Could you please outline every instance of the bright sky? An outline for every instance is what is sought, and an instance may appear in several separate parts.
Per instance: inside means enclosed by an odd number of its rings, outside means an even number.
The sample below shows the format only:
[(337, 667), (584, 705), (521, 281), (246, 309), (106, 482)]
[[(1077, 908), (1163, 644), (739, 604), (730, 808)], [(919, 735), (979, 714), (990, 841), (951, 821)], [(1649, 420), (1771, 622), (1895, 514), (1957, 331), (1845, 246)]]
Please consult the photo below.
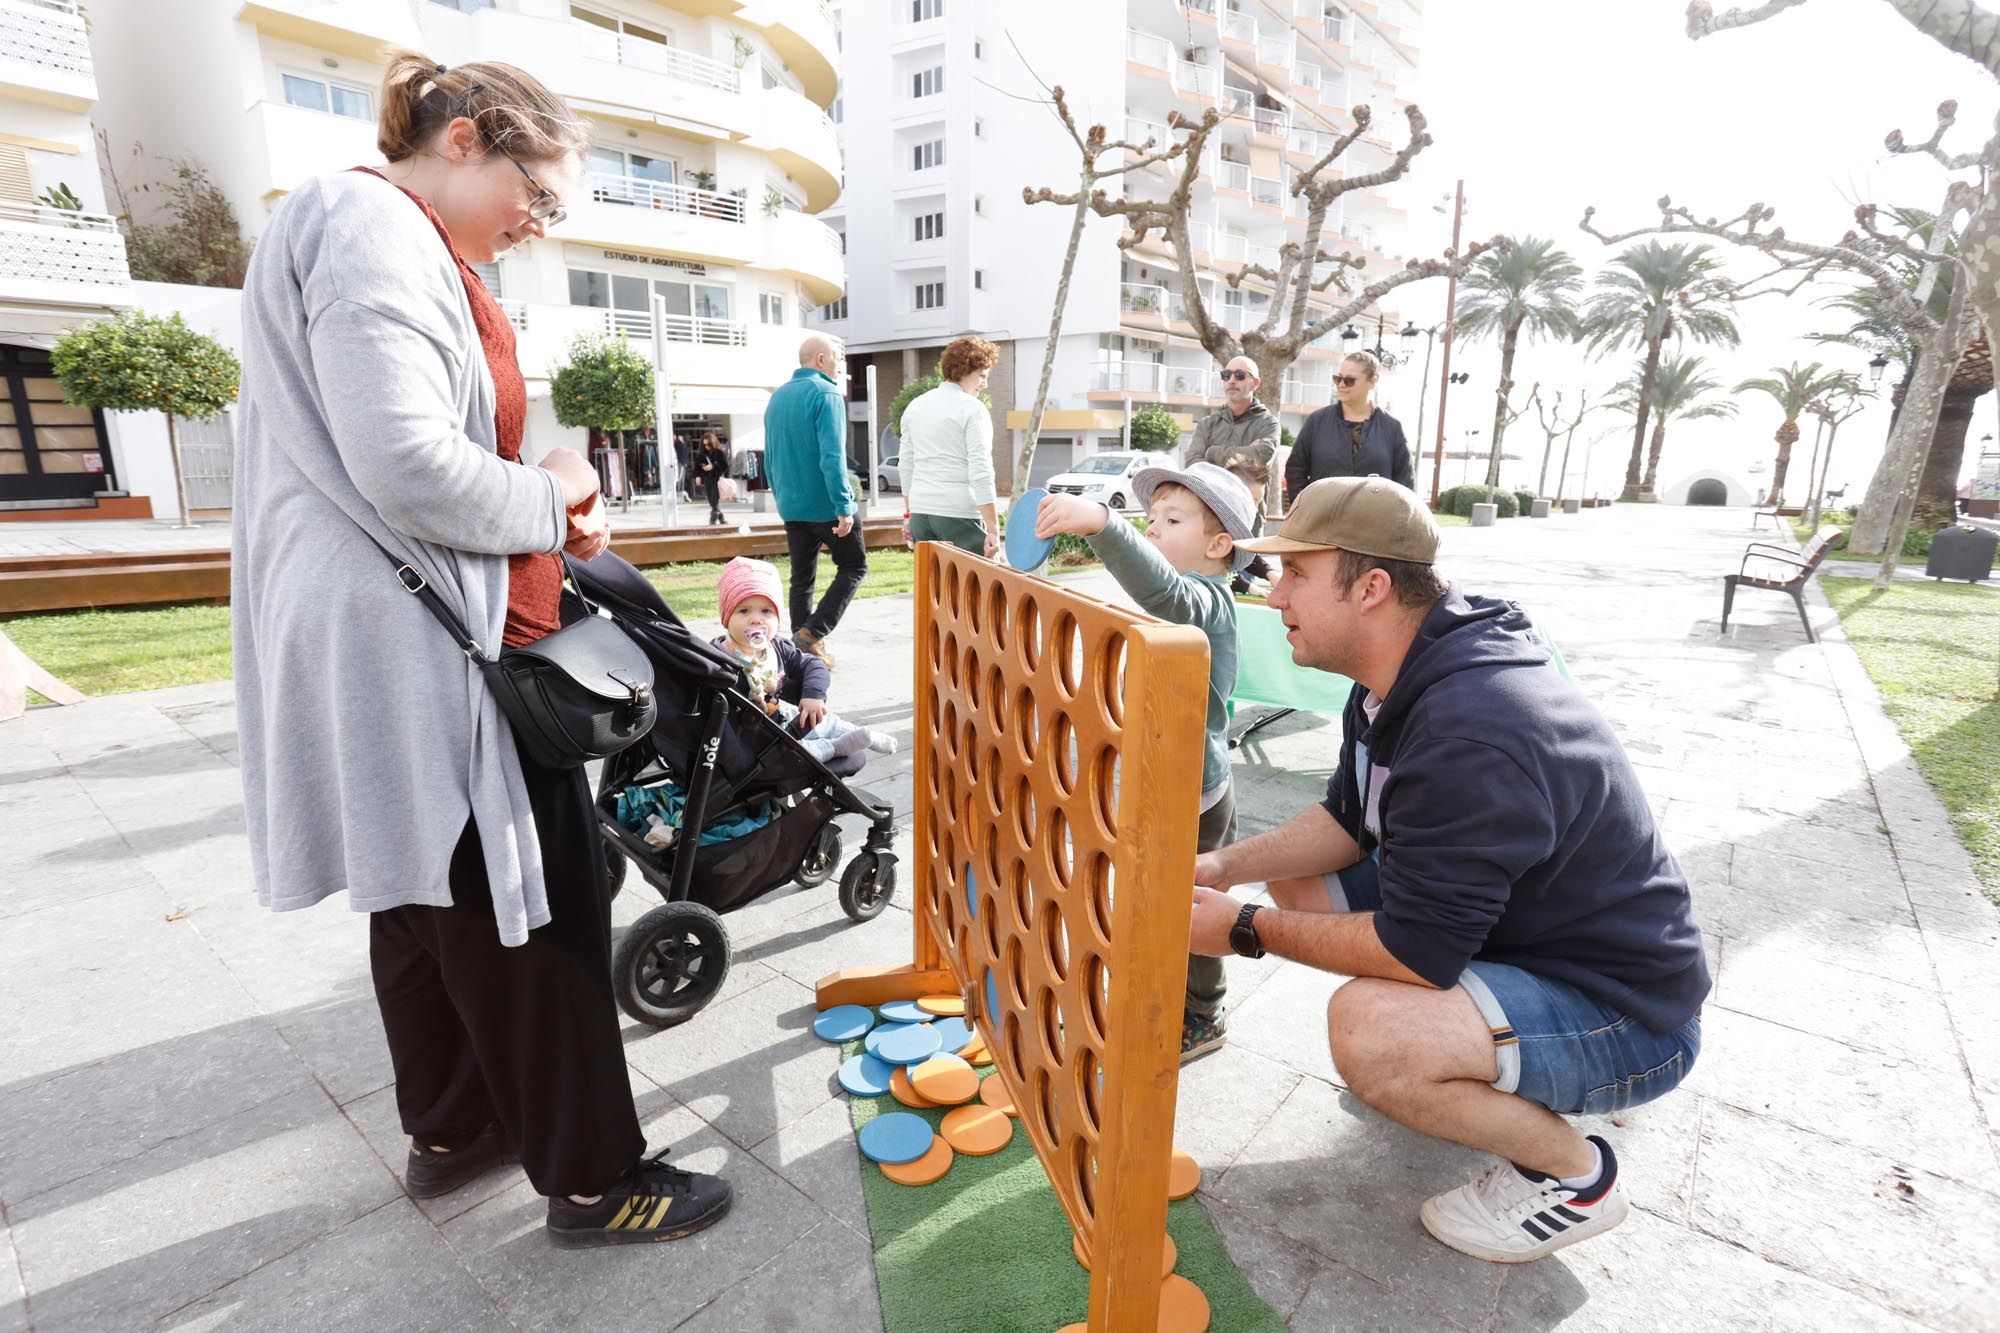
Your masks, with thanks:
[[(1775, 207), (1789, 235), (1831, 242), (1847, 230), (1857, 200), (1936, 207), (1947, 178), (1930, 158), (1890, 157), (1881, 145), (1886, 131), (1900, 127), (1911, 142), (1928, 138), (1940, 100), (1957, 98), (1961, 114), (1946, 149), (1976, 150), (2000, 105), (2000, 87), (1982, 70), (1917, 33), (1882, 0), (1815, 0), (1758, 25), (1691, 42), (1684, 34), (1685, 0), (1429, 0), (1417, 92), (1435, 141), (1393, 196), (1410, 211), (1417, 253), (1437, 253), (1449, 241), (1449, 198), (1455, 177), (1466, 179), (1468, 236), (1525, 232), (1553, 236), (1589, 271), (1613, 252), (1577, 228), (1585, 205), (1596, 204), (1600, 229), (1614, 233), (1654, 220), (1662, 192), (1706, 216), (1728, 217), (1755, 200)], [(1797, 359), (1863, 370), (1864, 356), (1843, 348), (1815, 346), (1800, 335), (1840, 327), (1838, 314), (1815, 308), (1812, 287), (1794, 297), (1764, 296), (1738, 309), (1744, 345), (1732, 351), (1701, 350), (1726, 386)], [(1743, 395), (1735, 420), (1687, 422), (1669, 432), (1661, 484), (1702, 466), (1730, 470), (1756, 489), (1768, 483), (1778, 417), (1767, 396)], [(1499, 350), (1490, 342), (1459, 346), (1454, 363), (1475, 376), (1451, 402), (1447, 448), (1461, 447), (1468, 427), (1490, 432)], [(1602, 390), (1628, 371), (1626, 358), (1590, 364), (1568, 350), (1528, 347), (1516, 360), (1521, 394), (1534, 379)], [(1888, 426), (1886, 403), (1843, 426), (1828, 483), (1864, 489)], [(1611, 431), (1592, 458), (1592, 482), (1622, 470), (1631, 421), (1604, 414), (1585, 423), (1576, 444)], [(1443, 315), (1444, 283), (1422, 283), (1402, 306), (1423, 326)], [(1542, 436), (1529, 412), (1509, 429), (1509, 450), (1539, 461)], [(2000, 431), (1991, 395), (1975, 412), (1968, 448), (1968, 469), (1986, 433)], [(1810, 422), (1803, 422), (1794, 476), (1813, 442)], [(1403, 390), (1394, 407), (1410, 423), (1416, 396)], [(1435, 428), (1436, 387), (1431, 388), (1425, 449)]]

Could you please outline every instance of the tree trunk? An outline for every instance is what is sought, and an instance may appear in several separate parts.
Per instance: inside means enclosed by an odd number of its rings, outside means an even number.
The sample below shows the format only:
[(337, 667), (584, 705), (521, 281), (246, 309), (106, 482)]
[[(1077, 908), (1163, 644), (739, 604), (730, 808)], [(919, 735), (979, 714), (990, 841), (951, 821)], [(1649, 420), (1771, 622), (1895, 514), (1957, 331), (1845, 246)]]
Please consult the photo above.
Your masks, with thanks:
[(1553, 449), (1553, 444), (1557, 433), (1547, 433), (1543, 458), (1541, 464), (1535, 493), (1538, 498), (1546, 496), (1546, 473)]
[(1840, 423), (1839, 419), (1835, 419), (1828, 431), (1823, 448), (1816, 450), (1819, 458), (1816, 483), (1809, 477), (1812, 488), (1809, 498), (1809, 515), (1808, 528), (1816, 533), (1820, 523), (1821, 511), (1821, 498), (1825, 495), (1827, 478), (1830, 468), (1830, 459)]
[(1905, 374), (1899, 387), (1891, 396), (1892, 410), (1891, 422), (1881, 455), (1862, 498), (1855, 506), (1856, 522), (1850, 535), (1848, 549), (1860, 554), (1877, 554), (1879, 549), (1860, 546), (1864, 533), (1885, 532), (1896, 497), (1892, 478), (1895, 474), (1894, 444), (1901, 424), (1903, 412), (1924, 359), (1920, 351)]
[(1496, 390), (1496, 405), (1486, 483), (1487, 487), (1499, 487), (1502, 459), (1502, 442), (1508, 418), (1508, 402), (1513, 385), (1512, 370), (1518, 344), (1520, 325), (1518, 321), (1507, 326), (1502, 338), (1502, 362), (1499, 384)]
[(1086, 221), (1089, 215), (1089, 196), (1095, 181), (1095, 175), (1086, 168), (1079, 188), (1068, 246), (1063, 262), (1035, 398), (1028, 427), (1009, 482), (1009, 495), (1017, 495), (1027, 487), (1042, 421), (1045, 413), (1050, 383), (1059, 345), (1059, 337), (1074, 267)]
[(1654, 492), (1656, 487), (1657, 470), (1665, 439), (1667, 421), (1664, 413), (1658, 413), (1655, 418), (1645, 471), (1641, 489), (1645, 492)]
[(1796, 439), (1797, 431), (1795, 420), (1788, 418), (1775, 437), (1778, 447), (1773, 470), (1773, 477), (1768, 503), (1774, 509), (1783, 504), (1783, 490), (1788, 471), (1792, 448)]
[(1581, 421), (1581, 413), (1564, 434), (1565, 445), (1560, 468), (1555, 503), (1558, 507), (1563, 499), (1569, 461), (1574, 433)]
[(1956, 515), (1957, 486), (1974, 405), (1980, 393), (1948, 389), (1943, 397), (1939, 417), (1922, 471), (1915, 512), (1926, 529), (1949, 523)]
[(1814, 443), (1809, 458), (1805, 479), (1808, 493), (1802, 505), (1802, 512), (1816, 507), (1813, 503), (1816, 494), (1814, 488), (1818, 472), (1818, 463), (1821, 446), (1827, 423), (1826, 418), (1815, 413), (1816, 422)]
[(1942, 327), (1920, 351), (1920, 368), (1899, 415), (1891, 451), (1896, 460), (1894, 503), (1883, 531), (1864, 533), (1858, 520), (1851, 541), (1864, 553), (1884, 556), (1874, 586), (1885, 591), (1893, 586), (1894, 574), (1915, 502), (1918, 478), (1936, 427), (1945, 389), (1968, 341), (1966, 282), (1954, 282), (1947, 314)]
[(178, 431), (178, 422), (175, 413), (166, 413), (166, 418), (170, 442), (170, 449), (179, 514), (179, 527), (188, 528), (193, 526), (189, 509), (188, 494), (184, 477), (182, 452)]
[(1654, 389), (1664, 336), (1648, 343), (1646, 360), (1636, 408), (1635, 436), (1629, 460), (1621, 501), (1630, 502), (1640, 498), (1646, 434), (1649, 422), (1650, 402)]

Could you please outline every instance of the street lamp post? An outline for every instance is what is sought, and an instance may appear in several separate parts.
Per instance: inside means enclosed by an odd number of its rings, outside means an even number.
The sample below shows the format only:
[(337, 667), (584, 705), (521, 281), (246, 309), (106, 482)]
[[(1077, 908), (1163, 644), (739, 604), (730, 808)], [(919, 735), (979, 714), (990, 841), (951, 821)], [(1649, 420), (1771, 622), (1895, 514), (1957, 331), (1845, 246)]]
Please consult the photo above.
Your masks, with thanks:
[[(1440, 387), (1440, 405), (1435, 448), (1435, 461), (1430, 502), (1433, 509), (1437, 507), (1444, 449), (1444, 425), (1449, 383), (1457, 278), (1455, 270), (1448, 281), (1442, 352), (1442, 373), (1445, 378)], [(1461, 178), (1456, 184), (1451, 247), (1448, 253), (1455, 261), (1459, 252), (1464, 201), (1463, 182)]]

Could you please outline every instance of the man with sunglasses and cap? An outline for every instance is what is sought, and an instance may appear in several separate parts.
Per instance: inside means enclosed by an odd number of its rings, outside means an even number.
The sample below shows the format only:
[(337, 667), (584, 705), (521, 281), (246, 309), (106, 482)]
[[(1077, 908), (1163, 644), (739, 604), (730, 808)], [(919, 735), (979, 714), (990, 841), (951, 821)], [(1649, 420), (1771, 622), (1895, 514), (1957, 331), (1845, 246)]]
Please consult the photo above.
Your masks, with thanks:
[[(1274, 830), (1197, 856), (1190, 947), (1199, 954), (1277, 955), (1353, 979), (1334, 992), (1326, 1013), (1331, 1055), (1349, 1091), (1387, 1116), (1419, 1131), (1500, 1156), (1476, 1181), (1426, 1201), (1419, 1218), (1438, 1241), (1494, 1262), (1527, 1262), (1619, 1224), (1630, 1209), (1610, 1144), (1579, 1132), (1563, 1117), (1614, 1114), (1672, 1091), (1700, 1050), (1700, 1009), (1711, 983), (1684, 875), (1663, 843), (1633, 769), (1608, 723), (1551, 661), (1528, 616), (1511, 602), (1465, 593), (1436, 572), (1437, 527), (1412, 492), (1382, 477), (1323, 479), (1304, 488), (1277, 536), (1238, 544), (1284, 560), (1270, 603), (1284, 618), (1295, 663), (1351, 677), (1341, 748), (1325, 799)], [(1270, 906), (1235, 901), (1227, 888), (1266, 884)]]
[[(1280, 421), (1256, 396), (1261, 380), (1256, 361), (1240, 354), (1227, 362), (1220, 375), (1225, 403), (1196, 422), (1190, 443), (1181, 460), (1183, 467), (1202, 460), (1232, 472), (1245, 484), (1257, 501), (1253, 535), (1262, 535), (1265, 512), (1277, 501), (1271, 489), (1272, 467), (1281, 439)], [(1261, 558), (1254, 558), (1236, 577), (1236, 591), (1248, 591), (1245, 575), (1259, 579), (1268, 578), (1269, 570)]]

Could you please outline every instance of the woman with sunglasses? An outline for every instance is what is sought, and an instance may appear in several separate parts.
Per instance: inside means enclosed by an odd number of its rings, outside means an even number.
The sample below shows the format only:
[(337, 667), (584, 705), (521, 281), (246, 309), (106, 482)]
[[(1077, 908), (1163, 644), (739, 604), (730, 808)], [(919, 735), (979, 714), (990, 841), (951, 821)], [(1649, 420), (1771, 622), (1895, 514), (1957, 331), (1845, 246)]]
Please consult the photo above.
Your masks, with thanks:
[(1336, 402), (1307, 416), (1284, 470), (1287, 507), (1308, 484), (1325, 477), (1380, 475), (1414, 491), (1414, 462), (1400, 422), (1371, 401), (1379, 373), (1379, 363), (1372, 354), (1361, 350), (1347, 355), (1335, 376)]
[(563, 622), (561, 550), (589, 559), (607, 544), (595, 472), (577, 452), (557, 447), (531, 466), (520, 457), (527, 398), (508, 320), (472, 270), (560, 222), (588, 145), (586, 128), (537, 80), (504, 63), (446, 67), (407, 51), (389, 59), (377, 143), (386, 164), (305, 180), (277, 206), (259, 243), (243, 290), (244, 374), (236, 476), (232, 568), (235, 682), (248, 832), (259, 899), (274, 910), (298, 909), (345, 891), (350, 909), (368, 912), (372, 974), (409, 1147), (404, 1185), (417, 1198), (465, 1186), (512, 1149), (546, 1206), (551, 1240), (570, 1245), (670, 1239), (708, 1225), (729, 1207), (728, 1186), (645, 1157), (610, 983), (609, 892), (590, 792), (582, 769), (547, 770), (521, 754), (479, 670), (401, 580), (423, 580), (493, 653), (548, 635)]

